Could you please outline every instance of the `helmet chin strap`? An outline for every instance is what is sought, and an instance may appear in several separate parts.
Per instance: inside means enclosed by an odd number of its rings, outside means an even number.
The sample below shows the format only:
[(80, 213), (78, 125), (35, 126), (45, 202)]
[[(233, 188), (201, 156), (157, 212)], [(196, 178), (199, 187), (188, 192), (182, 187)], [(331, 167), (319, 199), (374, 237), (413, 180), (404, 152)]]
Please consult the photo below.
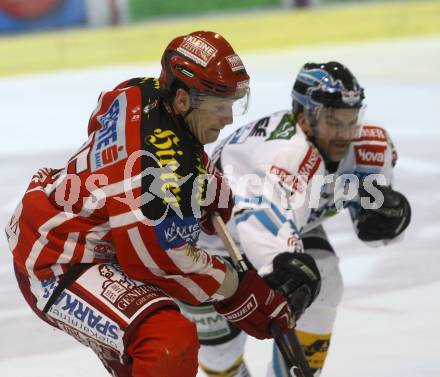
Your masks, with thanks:
[(185, 121), (187, 117), (190, 113), (193, 113), (191, 112), (195, 109), (192, 107), (190, 107), (186, 113), (182, 116)]
[(187, 122), (186, 119), (191, 112), (196, 109), (192, 108), (194, 107), (190, 107), (188, 111), (185, 114), (181, 115), (182, 121), (183, 119), (183, 124), (186, 130), (191, 136), (195, 141), (201, 145), (201, 143), (199, 139), (197, 137), (192, 131)]

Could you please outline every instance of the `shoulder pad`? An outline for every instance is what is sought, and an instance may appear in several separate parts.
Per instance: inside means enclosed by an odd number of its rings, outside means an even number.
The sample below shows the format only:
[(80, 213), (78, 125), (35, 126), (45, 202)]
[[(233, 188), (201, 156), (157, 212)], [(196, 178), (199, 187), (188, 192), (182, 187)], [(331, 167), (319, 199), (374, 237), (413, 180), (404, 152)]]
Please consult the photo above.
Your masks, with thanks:
[(158, 90), (160, 89), (159, 79), (157, 78), (145, 77), (139, 77), (137, 78), (133, 78), (125, 81), (121, 83), (114, 88), (114, 90), (118, 90), (128, 88), (134, 86), (151, 86)]

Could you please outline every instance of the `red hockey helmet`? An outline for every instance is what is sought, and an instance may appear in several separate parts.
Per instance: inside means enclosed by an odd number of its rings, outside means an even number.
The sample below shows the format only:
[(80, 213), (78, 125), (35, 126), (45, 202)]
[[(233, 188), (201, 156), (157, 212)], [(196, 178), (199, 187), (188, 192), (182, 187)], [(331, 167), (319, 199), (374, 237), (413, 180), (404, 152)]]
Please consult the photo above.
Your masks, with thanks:
[(161, 61), (162, 69), (160, 77), (161, 87), (168, 91), (176, 79), (182, 82), (189, 88), (192, 99), (196, 102), (204, 95), (235, 99), (246, 99), (246, 105), (249, 93), (249, 76), (240, 58), (234, 51), (226, 39), (217, 33), (206, 31), (197, 31), (187, 35), (178, 37), (171, 41), (164, 52)]

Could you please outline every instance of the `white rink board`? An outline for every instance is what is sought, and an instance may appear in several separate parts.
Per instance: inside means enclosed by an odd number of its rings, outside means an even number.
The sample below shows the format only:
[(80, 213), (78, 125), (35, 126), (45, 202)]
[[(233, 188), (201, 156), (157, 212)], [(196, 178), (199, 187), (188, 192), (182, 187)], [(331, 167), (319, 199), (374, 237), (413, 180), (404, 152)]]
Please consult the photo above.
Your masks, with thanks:
[[(413, 206), (413, 219), (404, 241), (389, 247), (370, 249), (356, 239), (347, 215), (343, 214), (329, 221), (326, 227), (333, 245), (340, 258), (346, 288), (336, 324), (326, 368), (321, 377), (438, 377), (440, 373), (438, 344), (440, 337), (440, 111), (440, 38), (433, 37), (351, 45), (306, 48), (242, 56), (251, 74), (252, 100), (249, 114), (236, 120), (235, 124), (221, 133), (225, 136), (238, 126), (274, 111), (290, 107), (290, 87), (301, 65), (307, 61), (339, 60), (349, 66), (366, 90), (367, 104), (367, 120), (381, 124), (389, 130), (398, 149), (399, 159), (396, 169), (396, 188), (406, 194)], [(92, 70), (0, 79), (1, 130), (0, 147), (0, 224), (4, 226), (35, 170), (41, 166), (61, 167), (72, 152), (85, 141), (87, 121), (100, 91), (111, 88), (119, 82), (130, 77), (159, 74), (159, 65), (143, 67), (139, 65)], [(13, 276), (11, 258), (4, 236), (0, 239), (0, 377), (54, 377), (108, 376), (93, 353), (65, 335), (42, 323), (27, 307), (18, 290)], [(254, 377), (264, 376), (271, 352), (271, 341), (248, 340), (246, 359)]]

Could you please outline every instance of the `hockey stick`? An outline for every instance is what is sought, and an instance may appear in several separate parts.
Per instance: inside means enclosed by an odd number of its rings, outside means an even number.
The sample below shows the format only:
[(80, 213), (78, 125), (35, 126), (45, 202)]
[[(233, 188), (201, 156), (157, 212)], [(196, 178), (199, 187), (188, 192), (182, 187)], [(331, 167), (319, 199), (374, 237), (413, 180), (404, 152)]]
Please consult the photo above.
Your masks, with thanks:
[[(284, 336), (277, 324), (274, 321), (271, 326), (271, 332), (291, 375), (297, 377), (313, 377), (313, 376), (303, 350), (301, 346), (294, 330), (290, 331)], [(217, 233), (222, 240), (235, 266), (240, 273), (249, 270), (240, 252), (225, 225), (220, 215), (216, 213), (212, 217), (214, 227)]]

